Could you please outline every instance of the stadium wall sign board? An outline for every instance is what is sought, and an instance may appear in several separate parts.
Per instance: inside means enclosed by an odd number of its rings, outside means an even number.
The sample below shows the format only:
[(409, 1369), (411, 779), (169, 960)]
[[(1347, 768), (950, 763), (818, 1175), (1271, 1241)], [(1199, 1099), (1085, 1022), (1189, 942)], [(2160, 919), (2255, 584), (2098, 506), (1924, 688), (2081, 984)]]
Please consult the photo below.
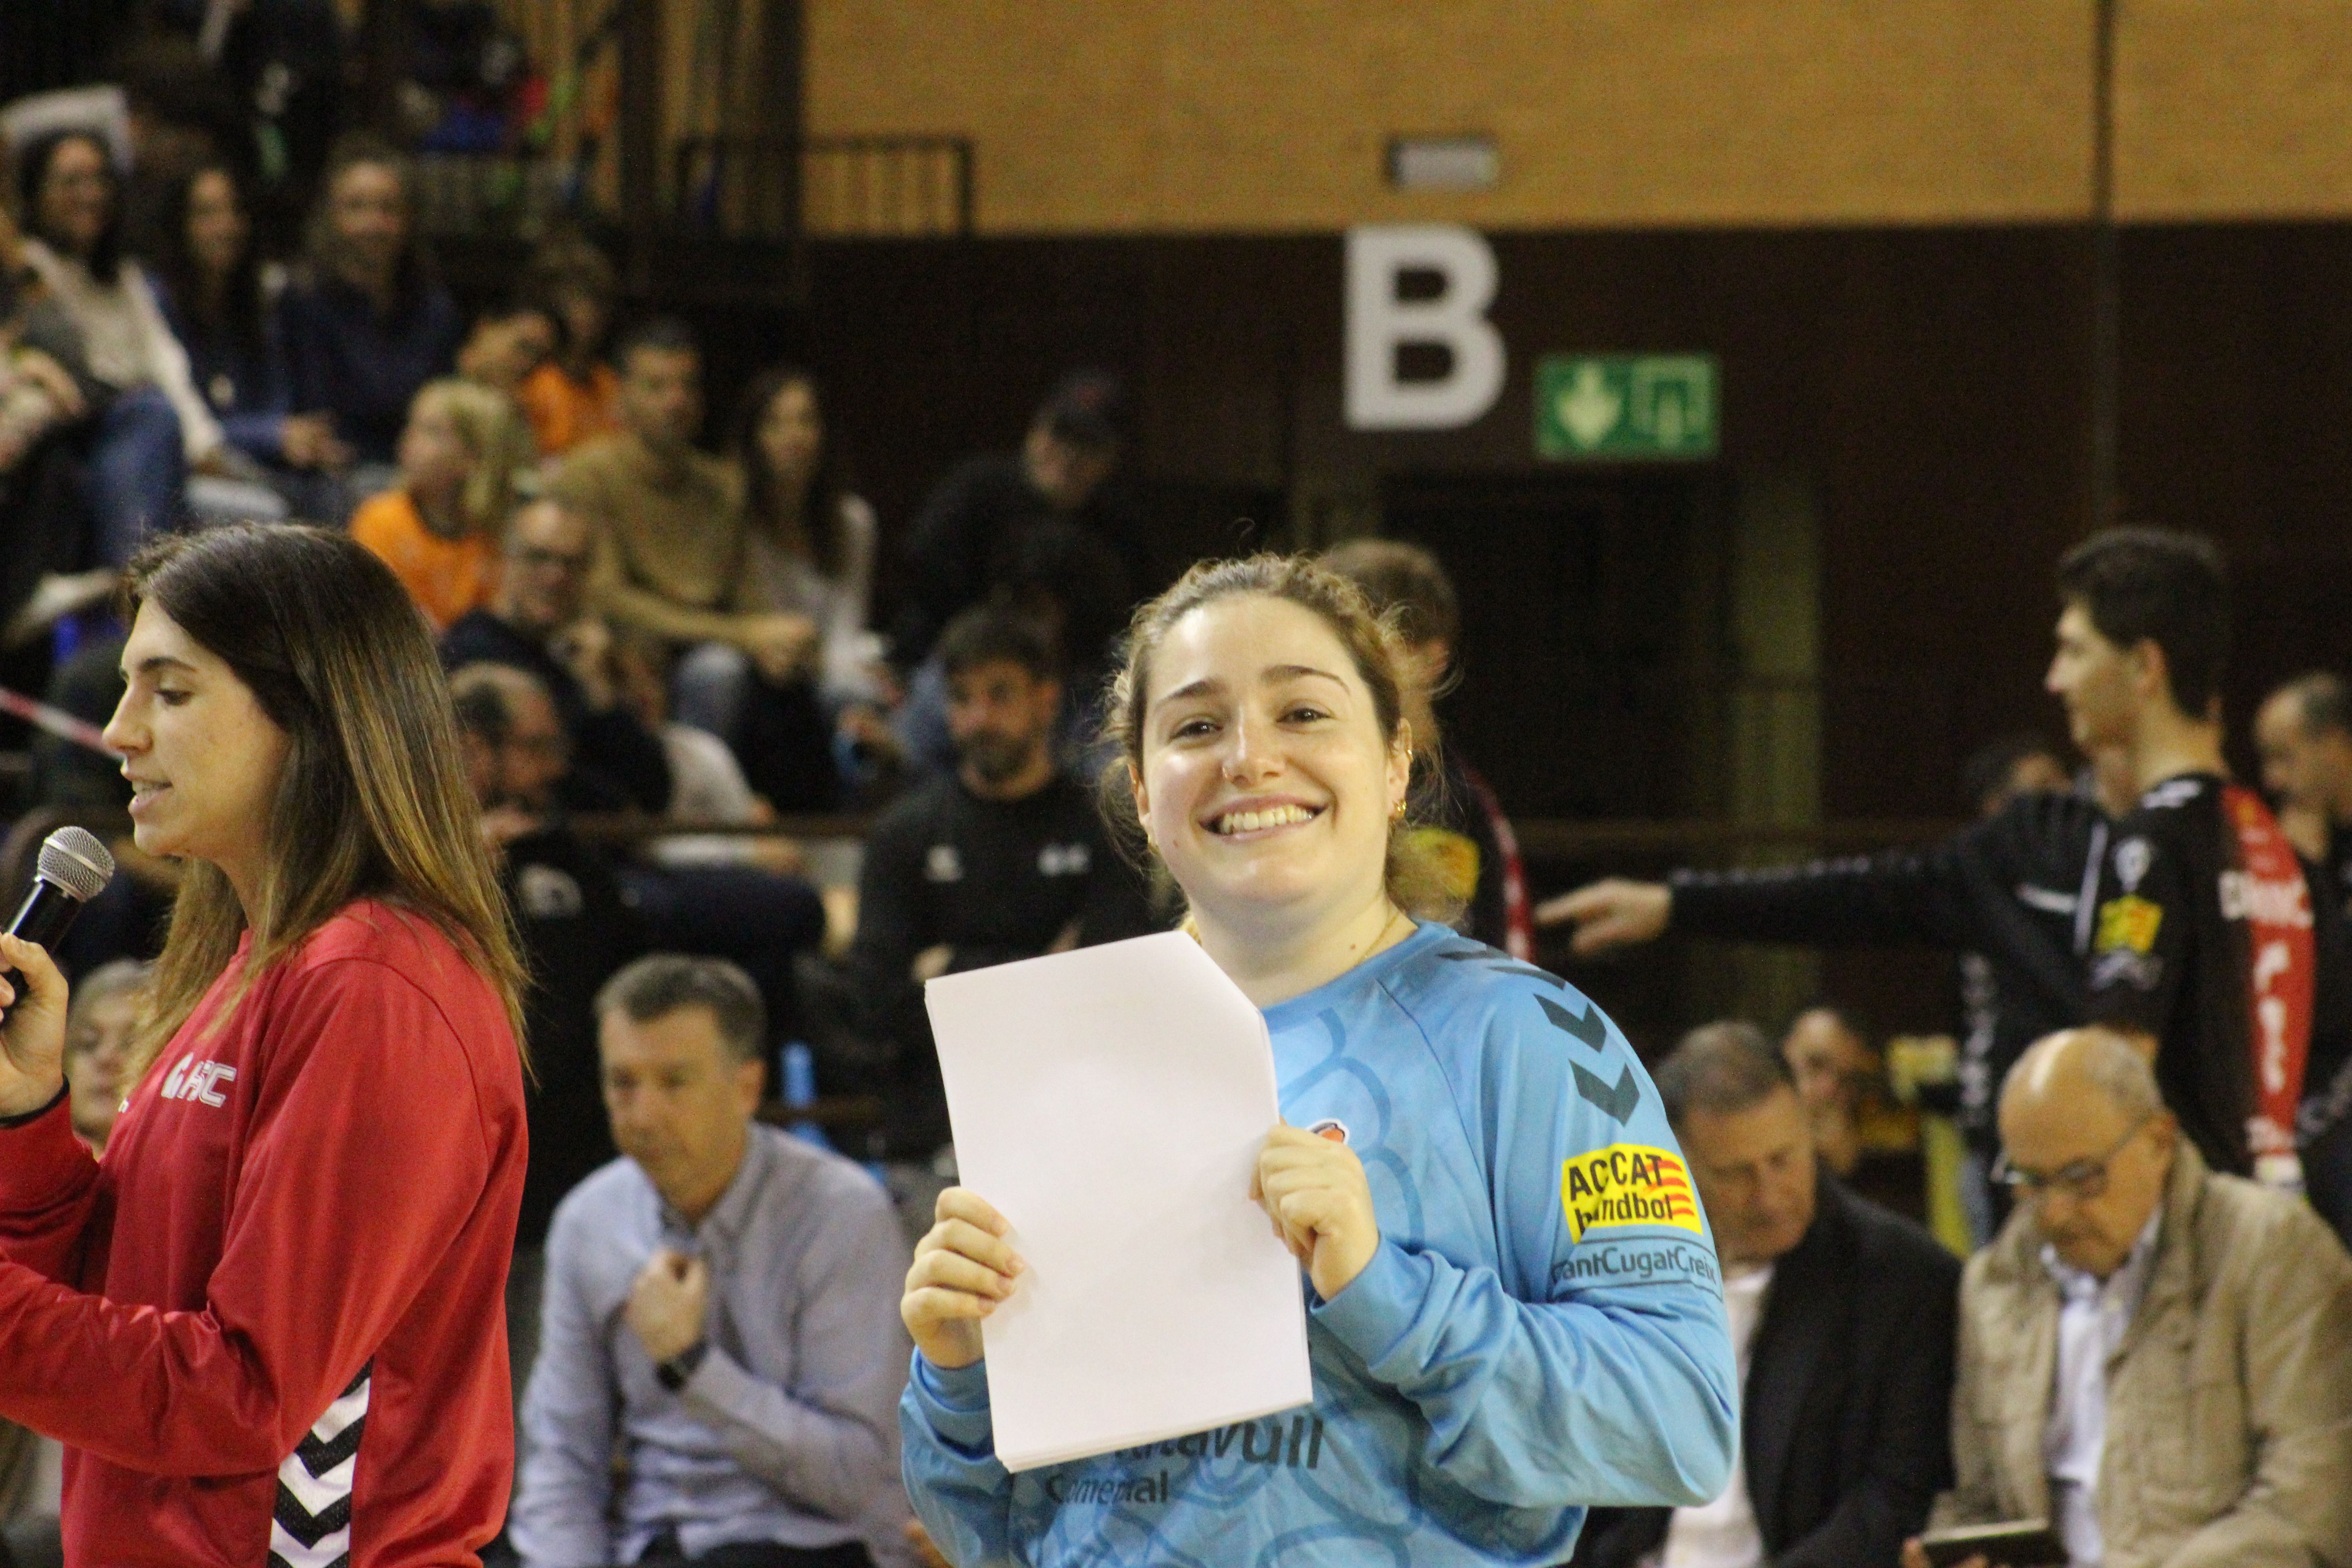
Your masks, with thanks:
[[(1346, 234), (1344, 409), (1348, 427), (1363, 431), (1444, 431), (1469, 426), (1492, 411), (1505, 385), (1507, 356), (1502, 336), (1486, 314), (1498, 290), (1499, 270), (1493, 248), (1478, 232), (1458, 225), (1360, 225)], [(1717, 362), (1709, 354), (1546, 355), (1536, 367), (1533, 443), (1538, 456), (1549, 459), (1612, 461), (1711, 458), (1718, 452)], [(1407, 377), (1402, 361), (1407, 349), (1443, 364), (1436, 373)]]
[(1707, 459), (1718, 450), (1717, 363), (1714, 356), (1702, 354), (1546, 355), (1537, 365), (1534, 402), (1536, 451), (1541, 458), (1569, 460)]

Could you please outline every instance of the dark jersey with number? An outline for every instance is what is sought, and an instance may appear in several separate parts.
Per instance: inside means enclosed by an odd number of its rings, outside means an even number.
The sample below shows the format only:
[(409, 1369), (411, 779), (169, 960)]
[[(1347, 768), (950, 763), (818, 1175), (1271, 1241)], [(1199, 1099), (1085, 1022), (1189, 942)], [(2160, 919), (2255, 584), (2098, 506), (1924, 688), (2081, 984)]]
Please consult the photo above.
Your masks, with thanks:
[(2116, 826), (2103, 865), (2087, 978), (2089, 1018), (2155, 1037), (2157, 1078), (2167, 1103), (2213, 1169), (2293, 1184), (2294, 1106), (2305, 1086), (2324, 1086), (2343, 1059), (2347, 1040), (2342, 910), (2319, 877), (2295, 858), (2259, 798), (2210, 773), (2192, 773), (2158, 783)]

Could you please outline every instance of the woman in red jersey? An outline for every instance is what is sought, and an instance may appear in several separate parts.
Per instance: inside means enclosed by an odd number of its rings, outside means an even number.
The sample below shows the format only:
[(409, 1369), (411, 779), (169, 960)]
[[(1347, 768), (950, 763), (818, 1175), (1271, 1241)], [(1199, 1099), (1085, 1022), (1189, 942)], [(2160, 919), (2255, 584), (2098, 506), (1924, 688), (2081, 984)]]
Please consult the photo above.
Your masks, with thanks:
[(0, 1043), (0, 1413), (67, 1446), (63, 1531), (69, 1564), (408, 1567), (473, 1563), (503, 1519), (513, 1455), (502, 1294), (526, 1160), (516, 952), (461, 770), (447, 700), (426, 629), (389, 570), (350, 539), (310, 529), (237, 527), (165, 541), (132, 563), (126, 693), (105, 734), (123, 756), (138, 847), (184, 862), (184, 879), (143, 1012), (126, 1107), (100, 1161), (73, 1138), (60, 1063), (68, 987), (39, 948), (0, 937), (0, 955), (26, 977)]

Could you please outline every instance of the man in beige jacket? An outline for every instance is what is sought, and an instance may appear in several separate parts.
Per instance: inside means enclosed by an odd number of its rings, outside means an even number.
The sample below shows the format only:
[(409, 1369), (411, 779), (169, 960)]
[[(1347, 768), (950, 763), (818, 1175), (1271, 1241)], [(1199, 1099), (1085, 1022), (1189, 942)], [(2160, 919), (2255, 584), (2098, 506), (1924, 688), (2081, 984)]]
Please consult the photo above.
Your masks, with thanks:
[[(2000, 1100), (2001, 1174), (2021, 1200), (2000, 1237), (1969, 1263), (1962, 1285), (1958, 1380), (1952, 1413), (1957, 1489), (1937, 1502), (1937, 1525), (2048, 1520), (2077, 1568), (2299, 1568), (2352, 1563), (2352, 1258), (2303, 1202), (2209, 1170), (2161, 1105), (2147, 1060), (2122, 1037), (2098, 1028), (2052, 1035), (2032, 1047), (2011, 1072)], [(1916, 1542), (1906, 1548), (1906, 1568), (1927, 1568)]]

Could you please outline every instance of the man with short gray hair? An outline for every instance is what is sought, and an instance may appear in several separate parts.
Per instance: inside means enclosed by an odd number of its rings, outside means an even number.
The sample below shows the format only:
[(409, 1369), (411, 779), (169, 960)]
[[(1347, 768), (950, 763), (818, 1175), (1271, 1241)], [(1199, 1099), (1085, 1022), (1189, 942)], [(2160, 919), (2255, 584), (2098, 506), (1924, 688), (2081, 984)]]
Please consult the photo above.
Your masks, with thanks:
[[(530, 1568), (597, 1568), (616, 1563), (727, 1564), (727, 1568), (849, 1568), (899, 1560), (907, 1506), (898, 1479), (897, 1404), (908, 1350), (895, 1310), (908, 1252), (881, 1187), (851, 1163), (753, 1121), (763, 1081), (764, 1007), (750, 977), (724, 961), (656, 953), (621, 969), (596, 996), (603, 1092), (621, 1157), (587, 1178), (559, 1206), (550, 1233), (541, 1347), (523, 1403), (526, 1452), (509, 1534)], [(615, 1448), (626, 1455), (627, 1475), (613, 1475)]]
[[(1919, 1227), (1851, 1194), (1821, 1164), (1810, 1121), (1785, 1058), (1752, 1024), (1722, 1021), (1694, 1031), (1657, 1067), (1654, 1079), (1689, 1166), (1712, 1229), (1721, 1283), (1743, 1386), (1741, 1458), (1723, 1496), (1700, 1508), (1594, 1510), (1579, 1542), (1575, 1568), (1891, 1568), (1950, 1473), (1946, 1439), (1958, 1264)], [(1640, 1263), (1654, 1269), (1658, 1253), (1643, 1253)]]
[[(2000, 1237), (1969, 1263), (1962, 1289), (1958, 1380), (1951, 1411), (1958, 1487), (1937, 1506), (1939, 1525), (2048, 1520), (2077, 1568), (2246, 1568), (2352, 1563), (2352, 1260), (2303, 1201), (2209, 1169), (2162, 1103), (2148, 1061), (2126, 1036), (2097, 1027), (2059, 1032), (2033, 1045), (2010, 1072), (2000, 1100), (2001, 1178), (2019, 1200)], [(1925, 1549), (1910, 1546), (1906, 1564), (1926, 1568)]]

